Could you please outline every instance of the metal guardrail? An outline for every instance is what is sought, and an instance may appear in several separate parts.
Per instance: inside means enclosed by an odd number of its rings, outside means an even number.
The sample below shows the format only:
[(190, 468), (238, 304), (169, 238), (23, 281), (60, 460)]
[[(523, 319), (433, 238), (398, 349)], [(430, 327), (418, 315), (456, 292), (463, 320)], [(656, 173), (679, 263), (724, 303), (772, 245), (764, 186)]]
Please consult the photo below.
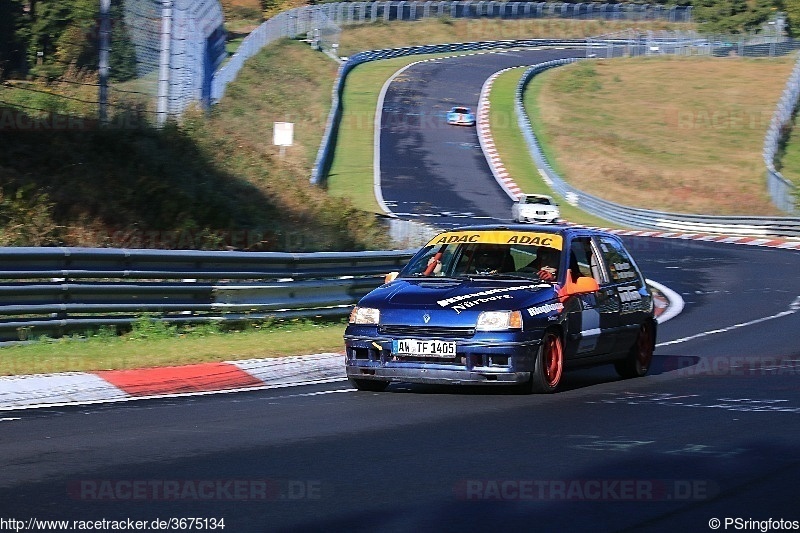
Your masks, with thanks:
[(798, 204), (798, 195), (797, 186), (785, 178), (777, 169), (775, 164), (780, 144), (784, 137), (786, 129), (790, 128), (800, 96), (800, 56), (797, 61), (774, 113), (764, 142), (763, 156), (767, 171), (768, 187), (770, 195), (774, 203), (781, 209), (791, 214), (800, 214), (800, 204)]
[(0, 248), (0, 341), (24, 340), (44, 335), (56, 337), (75, 331), (105, 326), (130, 324), (146, 313), (169, 322), (243, 321), (277, 317), (346, 316), (352, 306), (365, 294), (382, 283), (386, 272), (400, 269), (416, 251), (288, 253), (140, 250), (72, 248)]
[(780, 236), (800, 237), (800, 217), (710, 216), (705, 215), (673, 213), (634, 208), (614, 203), (588, 194), (573, 187), (563, 180), (552, 168), (544, 156), (524, 107), (522, 98), (526, 86), (534, 76), (548, 69), (581, 60), (576, 58), (545, 62), (528, 68), (521, 78), (516, 90), (515, 107), (518, 123), (522, 131), (530, 153), (547, 184), (570, 204), (601, 218), (625, 226), (634, 228), (703, 233), (719, 233), (735, 235)]
[(362, 296), (383, 283), (385, 274), (403, 267), (417, 250), (403, 250), (387, 252), (338, 252), (295, 254), (260, 252), (222, 252), (65, 248), (0, 248), (0, 343), (37, 339), (43, 336), (58, 337), (77, 331), (86, 331), (105, 326), (126, 326), (146, 315), (169, 323), (189, 323), (260, 320), (270, 318), (315, 317), (344, 317)]

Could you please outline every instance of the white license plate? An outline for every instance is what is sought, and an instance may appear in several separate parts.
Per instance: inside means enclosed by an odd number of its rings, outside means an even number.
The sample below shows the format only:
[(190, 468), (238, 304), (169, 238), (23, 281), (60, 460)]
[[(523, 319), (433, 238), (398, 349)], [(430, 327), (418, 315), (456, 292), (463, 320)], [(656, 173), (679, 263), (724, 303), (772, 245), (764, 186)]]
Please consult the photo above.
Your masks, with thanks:
[(456, 342), (432, 340), (400, 339), (393, 341), (392, 353), (399, 355), (409, 355), (423, 357), (444, 357), (446, 358), (455, 357), (456, 353)]

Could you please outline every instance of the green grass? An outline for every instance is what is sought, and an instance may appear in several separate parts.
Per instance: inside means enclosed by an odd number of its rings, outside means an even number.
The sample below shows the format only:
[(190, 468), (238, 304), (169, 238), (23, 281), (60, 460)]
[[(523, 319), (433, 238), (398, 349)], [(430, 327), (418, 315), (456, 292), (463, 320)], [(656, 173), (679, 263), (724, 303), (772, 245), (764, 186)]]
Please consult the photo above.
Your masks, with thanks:
[(402, 67), (426, 58), (442, 56), (440, 55), (418, 55), (368, 63), (360, 65), (351, 71), (346, 80), (342, 104), (343, 113), (333, 159), (327, 182), (328, 193), (335, 197), (347, 197), (358, 209), (378, 213), (383, 213), (374, 196), (374, 121), (380, 91), (387, 80)]
[(580, 190), (611, 201), (648, 209), (716, 215), (776, 215), (783, 214), (771, 203), (766, 191), (764, 164), (761, 155), (767, 126), (796, 59), (792, 57), (768, 59), (688, 57), (660, 57), (584, 61), (548, 71), (534, 79), (525, 98), (537, 134), (549, 159), (563, 178)]
[(68, 337), (59, 339), (43, 339), (39, 342), (0, 348), (0, 375), (15, 375), (72, 371), (91, 371), (179, 365), (253, 358), (266, 358), (292, 355), (342, 351), (344, 346), (342, 337), (345, 325), (340, 321), (320, 321), (316, 323), (305, 320), (278, 321), (253, 325), (239, 331), (225, 331), (216, 325), (185, 326), (178, 328), (151, 322), (140, 320), (130, 333), (119, 336), (109, 328), (87, 336)]
[[(800, 189), (800, 132), (797, 128), (797, 121), (795, 117), (792, 129), (785, 142), (778, 166), (779, 170), (784, 177)], [(798, 199), (796, 205), (800, 206), (800, 199)]]
[[(346, 27), (341, 36), (340, 54), (346, 56), (362, 50), (424, 44), (506, 39), (552, 37), (575, 38), (634, 27), (662, 29), (672, 26), (659, 23), (634, 24), (622, 22), (550, 20), (507, 21), (485, 19), (481, 20), (454, 20), (446, 18), (413, 22), (378, 23)], [(383, 213), (375, 199), (373, 190), (374, 122), (378, 97), (383, 84), (397, 71), (408, 64), (437, 55), (425, 55), (400, 58), (363, 64), (357, 67), (348, 75), (342, 100), (343, 114), (327, 184), (328, 193), (332, 196), (348, 198), (358, 208), (370, 212)]]
[(562, 218), (578, 224), (597, 226), (609, 226), (608, 222), (588, 214), (581, 210), (566, 203), (563, 198), (558, 197), (543, 180), (534, 161), (530, 155), (524, 138), (519, 128), (514, 110), (516, 88), (525, 68), (518, 68), (501, 74), (496, 78), (489, 96), (490, 106), (490, 129), (502, 162), (519, 187), (526, 193), (552, 194), (559, 203)]

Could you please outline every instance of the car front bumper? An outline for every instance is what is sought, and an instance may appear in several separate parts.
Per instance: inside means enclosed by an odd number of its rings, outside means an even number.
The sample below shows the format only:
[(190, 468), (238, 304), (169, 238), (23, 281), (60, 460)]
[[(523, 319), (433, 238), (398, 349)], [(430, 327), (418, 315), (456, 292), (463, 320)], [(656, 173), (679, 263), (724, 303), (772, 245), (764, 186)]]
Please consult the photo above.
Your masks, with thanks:
[(510, 385), (524, 383), (530, 379), (530, 372), (500, 372), (490, 368), (476, 368), (472, 370), (464, 370), (420, 367), (414, 368), (392, 367), (368, 367), (347, 365), (347, 378), (356, 379), (431, 384), (478, 385), (495, 385), (506, 384)]
[(541, 340), (508, 340), (497, 342), (465, 341), (457, 340), (457, 355), (451, 359), (400, 356), (391, 353), (392, 339), (388, 338), (356, 336), (345, 335), (346, 355), (346, 373), (348, 378), (353, 379), (433, 384), (510, 385), (527, 382), (533, 369), (534, 359)]
[(558, 215), (526, 215), (522, 214), (519, 218), (521, 222), (536, 223), (556, 223), (559, 219)]
[(476, 125), (474, 120), (450, 120), (449, 119), (448, 124), (452, 125), (465, 126), (472, 126)]

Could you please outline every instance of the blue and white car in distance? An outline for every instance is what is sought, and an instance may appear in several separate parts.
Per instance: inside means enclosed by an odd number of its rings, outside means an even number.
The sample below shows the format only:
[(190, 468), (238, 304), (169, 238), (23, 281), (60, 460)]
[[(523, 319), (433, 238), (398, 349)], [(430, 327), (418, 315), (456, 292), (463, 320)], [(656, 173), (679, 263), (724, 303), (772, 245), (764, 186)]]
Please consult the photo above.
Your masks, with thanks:
[(469, 107), (457, 106), (453, 106), (447, 114), (447, 122), (451, 125), (474, 126), (476, 120), (474, 115)]
[(552, 225), (516, 225), (512, 226), (473, 226), (444, 232), (428, 242), (400, 272), (387, 276), (387, 282), (362, 298), (352, 312), (344, 335), (347, 377), (358, 390), (383, 391), (390, 382), (450, 384), (513, 385), (524, 391), (550, 393), (558, 389), (566, 368), (610, 362), (622, 377), (644, 376), (648, 371), (654, 351), (657, 328), (652, 295), (632, 257), (617, 236), (591, 229)]

